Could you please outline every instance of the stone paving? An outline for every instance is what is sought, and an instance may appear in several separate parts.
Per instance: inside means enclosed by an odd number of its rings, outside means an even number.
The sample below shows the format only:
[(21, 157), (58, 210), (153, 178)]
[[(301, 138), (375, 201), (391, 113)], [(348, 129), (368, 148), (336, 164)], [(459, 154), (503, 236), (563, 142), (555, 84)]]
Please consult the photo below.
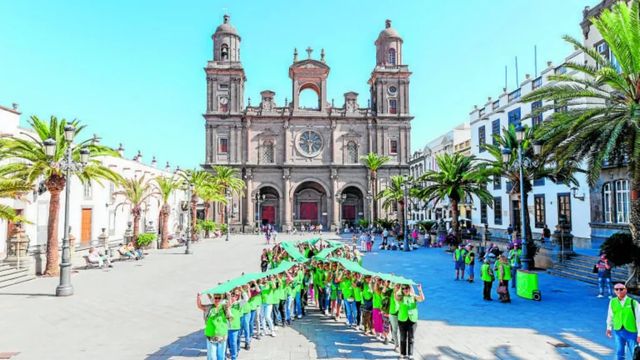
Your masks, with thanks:
[[(52, 296), (59, 279), (43, 278), (0, 290), (0, 353), (18, 352), (12, 359), (177, 359), (205, 358), (205, 345), (202, 334), (202, 316), (195, 306), (196, 292), (248, 271), (258, 271), (260, 250), (265, 246), (261, 237), (249, 235), (233, 235), (229, 243), (217, 238), (193, 245), (194, 255), (183, 255), (184, 247), (152, 252), (142, 261), (116, 262), (112, 270), (79, 270), (71, 276), (76, 295), (66, 298)], [(542, 274), (540, 278), (543, 302), (534, 302), (514, 297), (512, 304), (486, 303), (481, 300), (481, 283), (455, 282), (449, 254), (440, 249), (421, 249), (412, 253), (375, 251), (365, 257), (364, 266), (372, 270), (403, 274), (423, 283), (427, 300), (420, 305), (420, 321), (417, 334), (416, 354), (418, 359), (596, 359), (611, 357), (613, 343), (604, 336), (604, 319), (606, 315), (606, 300), (595, 298), (595, 287)], [(323, 316), (311, 309), (307, 318), (295, 321), (292, 327), (279, 328), (277, 337), (254, 341), (250, 351), (242, 351), (238, 359), (396, 359), (392, 348)]]

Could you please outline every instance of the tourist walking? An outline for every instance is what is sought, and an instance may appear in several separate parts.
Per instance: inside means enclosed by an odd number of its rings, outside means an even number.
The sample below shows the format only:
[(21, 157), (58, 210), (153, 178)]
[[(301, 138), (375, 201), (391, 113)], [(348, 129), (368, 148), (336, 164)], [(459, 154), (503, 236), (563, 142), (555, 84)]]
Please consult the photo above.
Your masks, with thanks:
[(453, 257), (455, 273), (455, 280), (464, 280), (465, 260), (465, 251), (461, 243), (453, 252)]
[(543, 230), (543, 239), (544, 243), (549, 243), (551, 238), (551, 232), (547, 225), (548, 224), (545, 224)]
[(401, 291), (395, 294), (399, 306), (398, 317), (398, 322), (400, 333), (400, 348), (401, 356), (405, 357), (409, 359), (413, 359), (413, 351), (414, 337), (417, 325), (418, 317), (417, 303), (424, 301), (424, 296), (422, 286), (418, 284), (419, 295), (416, 295), (411, 285), (403, 285)]
[(494, 279), (494, 273), (489, 263), (488, 259), (485, 259), (481, 268), (481, 278), (484, 284), (483, 291), (483, 299), (486, 301), (491, 301), (491, 290)]
[(604, 296), (605, 289), (610, 300), (612, 298), (611, 279), (611, 265), (606, 256), (607, 255), (603, 253), (593, 269), (597, 271), (598, 277), (599, 292), (597, 296), (599, 298), (605, 297)]
[(473, 251), (473, 245), (467, 245), (466, 249), (465, 260), (465, 265), (468, 277), (468, 282), (473, 283), (474, 281), (474, 272), (475, 258), (475, 254)]
[(509, 303), (511, 302), (508, 288), (511, 277), (511, 269), (508, 260), (504, 255), (500, 255), (498, 265), (497, 263), (498, 281), (499, 279), (498, 288), (499, 300), (503, 303)]
[(238, 338), (241, 327), (242, 316), (242, 312), (241, 308), (244, 303), (240, 293), (239, 289), (235, 289), (232, 295), (230, 295), (229, 300), (231, 302), (230, 311), (231, 317), (229, 320), (228, 336), (227, 337), (228, 341), (227, 345), (229, 350), (230, 360), (236, 360), (238, 355), (239, 348), (238, 344), (239, 340)]
[(229, 303), (222, 300), (222, 294), (208, 295), (211, 304), (207, 305), (202, 304), (201, 295), (199, 292), (197, 295), (197, 308), (203, 312), (205, 324), (204, 334), (207, 340), (207, 360), (225, 360), (225, 356), (228, 330), (228, 323), (231, 318)]
[(509, 253), (509, 261), (511, 266), (512, 278), (512, 288), (516, 288), (516, 280), (517, 270), (521, 268), (521, 264), (522, 252), (518, 244), (514, 244), (513, 249)]
[(367, 252), (371, 252), (373, 247), (374, 241), (374, 239), (372, 233), (367, 232), (366, 235), (367, 242), (366, 243), (367, 248)]
[(398, 302), (396, 299), (396, 294), (401, 291), (401, 284), (395, 284), (392, 290), (392, 295), (390, 296), (389, 307), (389, 317), (391, 337), (392, 341), (394, 344), (394, 351), (399, 351), (399, 336), (398, 338), (399, 330), (398, 318), (399, 306)]
[(616, 297), (610, 300), (606, 322), (606, 335), (611, 338), (613, 335), (616, 349), (616, 359), (620, 360), (626, 358), (627, 353), (632, 360), (634, 350), (640, 340), (638, 333), (640, 326), (637, 315), (639, 310), (637, 301), (627, 296), (627, 290), (624, 283), (619, 282), (614, 285), (614, 289)]
[(372, 290), (371, 277), (370, 275), (366, 275), (363, 282), (362, 289), (363, 302), (362, 311), (362, 322), (363, 330), (365, 334), (372, 334), (372, 322), (373, 300), (373, 294)]
[(382, 243), (380, 248), (384, 250), (389, 248), (388, 241), (389, 233), (388, 229), (385, 228), (382, 233)]

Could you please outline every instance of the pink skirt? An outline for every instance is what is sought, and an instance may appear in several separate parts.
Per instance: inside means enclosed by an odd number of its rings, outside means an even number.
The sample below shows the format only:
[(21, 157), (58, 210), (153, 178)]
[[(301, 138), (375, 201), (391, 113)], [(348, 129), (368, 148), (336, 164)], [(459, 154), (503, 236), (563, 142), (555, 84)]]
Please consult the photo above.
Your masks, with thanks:
[(384, 323), (381, 311), (380, 309), (374, 309), (376, 308), (373, 309), (372, 318), (374, 331), (377, 333), (383, 333), (384, 331)]

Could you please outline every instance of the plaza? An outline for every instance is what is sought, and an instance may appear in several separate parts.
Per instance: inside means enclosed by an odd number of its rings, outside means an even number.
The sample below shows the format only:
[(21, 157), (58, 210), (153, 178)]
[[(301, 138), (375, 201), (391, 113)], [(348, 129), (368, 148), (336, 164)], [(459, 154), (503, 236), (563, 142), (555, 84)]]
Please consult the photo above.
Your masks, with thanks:
[[(3, 310), (3, 320), (0, 324), (0, 353), (15, 352), (13, 359), (183, 359), (206, 357), (202, 314), (195, 306), (195, 294), (246, 272), (259, 271), (259, 254), (265, 246), (263, 237), (254, 235), (233, 235), (229, 243), (219, 239), (208, 239), (194, 245), (194, 255), (184, 255), (184, 247), (149, 252), (145, 259), (138, 261), (116, 262), (111, 270), (79, 269), (72, 274), (76, 295), (58, 299), (52, 294), (58, 279), (42, 278), (0, 290), (0, 306)], [(481, 301), (481, 283), (454, 282), (451, 255), (436, 247), (409, 252), (376, 250), (365, 255), (363, 265), (369, 269), (405, 275), (424, 285), (426, 301), (420, 304), (420, 318), (416, 339), (416, 359), (600, 359), (611, 355), (613, 343), (604, 334), (607, 301), (595, 298), (595, 287), (542, 274), (540, 280), (543, 301), (537, 302), (514, 297), (512, 305)], [(295, 321), (291, 327), (279, 328), (277, 336), (254, 340), (250, 351), (241, 350), (240, 359), (397, 359), (392, 347), (345, 326), (344, 319), (338, 322), (319, 314), (316, 308), (308, 308), (307, 317)], [(279, 240), (301, 240), (308, 236), (281, 236)], [(323, 234), (326, 239), (335, 238), (329, 234)]]

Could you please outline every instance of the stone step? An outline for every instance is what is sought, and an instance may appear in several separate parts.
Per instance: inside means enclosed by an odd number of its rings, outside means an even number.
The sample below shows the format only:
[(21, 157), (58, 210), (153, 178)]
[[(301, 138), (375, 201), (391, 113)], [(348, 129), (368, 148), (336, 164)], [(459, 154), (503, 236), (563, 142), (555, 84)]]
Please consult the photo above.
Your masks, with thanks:
[[(582, 273), (573, 271), (569, 269), (558, 269), (554, 268), (547, 271), (550, 274), (556, 276), (573, 279), (596, 285), (598, 284), (598, 279), (596, 274), (590, 273)], [(623, 281), (627, 280), (625, 276), (617, 276), (612, 276), (612, 281)]]
[(15, 267), (12, 271), (4, 272), (0, 275), (0, 288), (6, 287), (12, 285), (22, 282), (34, 279), (36, 276), (29, 274), (29, 269), (25, 268), (21, 269), (15, 269)]

